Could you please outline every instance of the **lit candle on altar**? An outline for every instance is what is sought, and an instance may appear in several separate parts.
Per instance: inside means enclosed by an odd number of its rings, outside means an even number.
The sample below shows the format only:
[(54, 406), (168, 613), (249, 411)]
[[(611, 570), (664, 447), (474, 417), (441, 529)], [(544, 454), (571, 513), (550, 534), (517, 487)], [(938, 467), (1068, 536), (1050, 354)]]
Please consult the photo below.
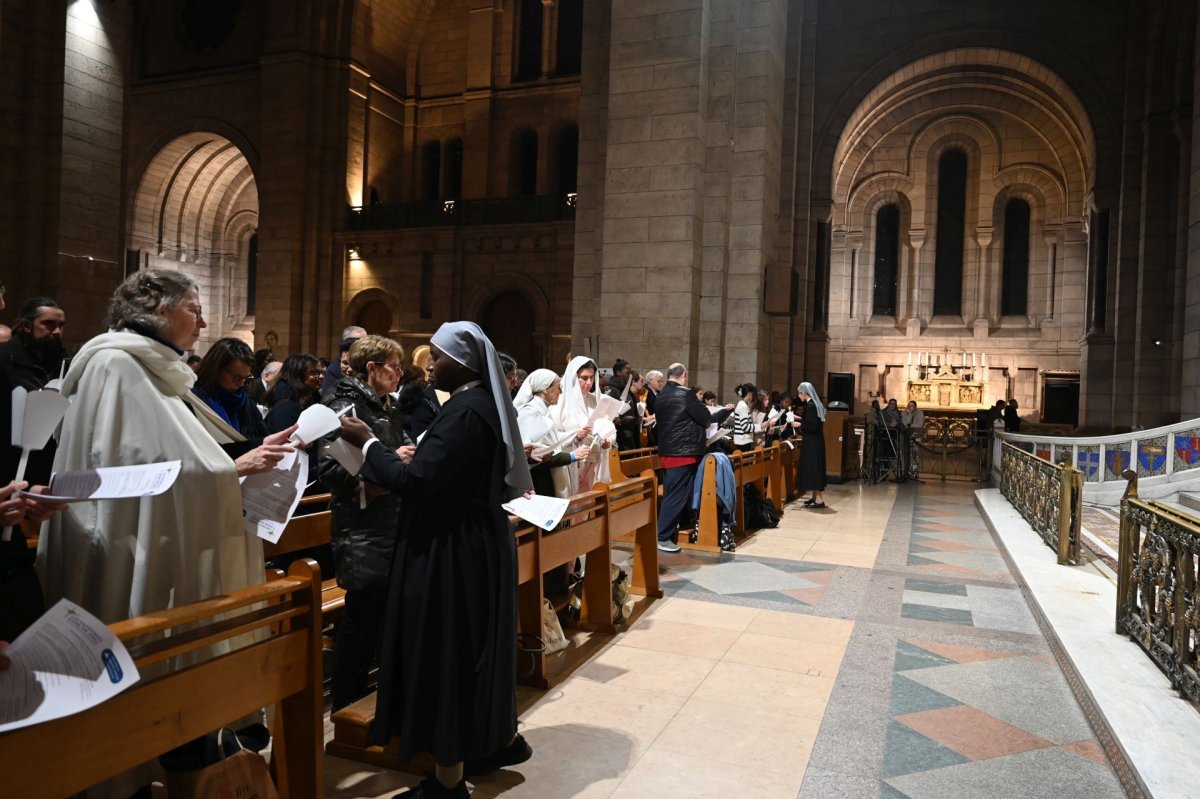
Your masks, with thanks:
[(965, 368), (967, 364), (966, 353), (965, 351), (962, 351), (961, 356), (961, 366)]
[(912, 364), (912, 352), (908, 350), (907, 356), (907, 360), (906, 364), (909, 366), (913, 365)]
[(986, 352), (984, 352), (981, 357), (982, 359), (982, 365), (985, 369), (987, 366)]
[(971, 363), (973, 369), (978, 365), (977, 362), (977, 353), (972, 351), (971, 356), (972, 354)]

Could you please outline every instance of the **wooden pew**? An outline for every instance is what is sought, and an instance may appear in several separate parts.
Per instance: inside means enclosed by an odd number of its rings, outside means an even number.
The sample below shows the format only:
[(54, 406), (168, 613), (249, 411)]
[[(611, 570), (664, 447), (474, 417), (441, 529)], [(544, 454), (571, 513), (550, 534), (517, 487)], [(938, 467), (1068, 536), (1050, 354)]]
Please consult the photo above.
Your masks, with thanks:
[[(762, 496), (767, 496), (767, 488), (777, 508), (783, 507), (778, 495), (782, 488), (783, 476), (782, 471), (783, 459), (779, 444), (775, 443), (769, 448), (758, 447), (745, 453), (736, 451), (729, 455), (734, 474), (736, 506), (733, 516), (733, 527), (736, 539), (741, 540), (749, 535), (745, 517), (744, 487), (748, 484), (756, 484)], [(691, 543), (685, 530), (681, 530), (678, 540), (680, 547), (710, 552), (719, 552), (720, 510), (716, 479), (715, 457), (707, 454), (700, 467), (704, 469), (698, 518), (697, 542)]]
[(609, 454), (610, 476), (612, 480), (637, 477), (648, 470), (656, 473), (662, 468), (659, 459), (657, 447), (650, 447), (637, 449), (620, 451), (610, 447)]
[[(264, 541), (264, 558), (268, 560), (300, 551), (331, 544), (331, 511), (324, 510), (316, 513), (295, 516), (290, 520), (278, 542), (274, 544)], [(336, 620), (345, 606), (345, 590), (337, 585), (336, 577), (331, 575), (329, 579), (324, 580), (321, 588), (322, 610), (326, 624)], [(323, 494), (301, 498), (300, 506), (329, 503), (330, 495)]]
[[(312, 560), (294, 562), (287, 577), (203, 601), (109, 625), (129, 650), (143, 676), (141, 681), (118, 696), (83, 713), (0, 734), (0, 797), (70, 796), (269, 705), (277, 704), (273, 752), (280, 797), (307, 799), (324, 795), (320, 642), (320, 570)], [(182, 654), (200, 659), (194, 665), (159, 676), (147, 676), (156, 666)], [(230, 642), (234, 651), (213, 656), (211, 646)], [(243, 644), (252, 631), (259, 640)]]
[(598, 484), (594, 488), (607, 491), (610, 534), (611, 540), (632, 540), (634, 547), (630, 578), (630, 590), (633, 594), (655, 598), (663, 597), (659, 580), (657, 538), (658, 483), (654, 471), (647, 470), (640, 476), (614, 482), (608, 485)]
[(790, 448), (785, 444), (781, 444), (782, 460), (782, 478), (787, 503), (793, 501), (799, 497), (800, 493), (797, 488), (797, 480), (800, 456), (801, 439), (797, 437), (790, 440), (794, 444)]

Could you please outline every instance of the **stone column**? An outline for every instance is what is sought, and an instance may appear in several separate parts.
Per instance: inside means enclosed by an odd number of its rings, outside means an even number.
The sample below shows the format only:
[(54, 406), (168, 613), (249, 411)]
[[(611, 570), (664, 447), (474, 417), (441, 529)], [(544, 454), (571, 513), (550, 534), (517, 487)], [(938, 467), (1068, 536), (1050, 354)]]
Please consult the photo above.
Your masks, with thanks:
[(909, 262), (907, 266), (908, 282), (908, 307), (907, 312), (906, 335), (914, 338), (919, 336), (927, 324), (928, 318), (925, 314), (922, 305), (922, 254), (926, 236), (924, 229), (914, 229), (909, 232)]
[(467, 54), (467, 90), (464, 94), (463, 176), (462, 199), (479, 199), (499, 194), (498, 187), (489, 185), (489, 168), (492, 161), (491, 121), (492, 113), (494, 73), (493, 43), (501, 12), (491, 0), (473, 0), (468, 15)]
[(557, 13), (558, 8), (555, 0), (542, 0), (543, 9), (542, 18), (542, 39), (541, 54), (542, 58), (541, 77), (545, 79), (553, 75), (556, 67), (556, 47)]
[[(1187, 231), (1186, 288), (1181, 363), (1182, 379), (1181, 394), (1181, 417), (1186, 418), (1200, 417), (1200, 79), (1193, 84), (1189, 196), (1190, 200)], [(1197, 35), (1195, 73), (1200, 75), (1200, 31)]]

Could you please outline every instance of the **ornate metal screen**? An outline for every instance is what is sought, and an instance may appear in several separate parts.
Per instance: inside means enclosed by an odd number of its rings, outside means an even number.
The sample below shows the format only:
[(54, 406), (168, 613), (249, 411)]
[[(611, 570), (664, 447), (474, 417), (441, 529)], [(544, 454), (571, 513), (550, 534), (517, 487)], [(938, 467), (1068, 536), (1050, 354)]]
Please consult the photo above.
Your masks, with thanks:
[(1058, 563), (1077, 563), (1082, 502), (1082, 476), (1079, 471), (1069, 466), (1059, 466), (1005, 442), (1002, 448), (1000, 489), (1002, 494), (1042, 538), (1047, 545), (1058, 553)]

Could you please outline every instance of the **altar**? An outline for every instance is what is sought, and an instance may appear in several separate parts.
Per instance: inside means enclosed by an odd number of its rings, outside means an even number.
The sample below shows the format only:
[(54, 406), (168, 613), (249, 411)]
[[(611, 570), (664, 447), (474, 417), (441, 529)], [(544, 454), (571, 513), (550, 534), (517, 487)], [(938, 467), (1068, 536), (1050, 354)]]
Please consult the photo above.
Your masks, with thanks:
[(986, 401), (987, 372), (986, 359), (981, 369), (975, 356), (969, 359), (964, 352), (961, 365), (954, 366), (948, 357), (936, 357), (936, 366), (930, 362), (935, 359), (919, 357), (917, 364), (908, 363), (906, 401), (915, 401), (921, 410), (946, 410), (973, 411), (989, 407)]

